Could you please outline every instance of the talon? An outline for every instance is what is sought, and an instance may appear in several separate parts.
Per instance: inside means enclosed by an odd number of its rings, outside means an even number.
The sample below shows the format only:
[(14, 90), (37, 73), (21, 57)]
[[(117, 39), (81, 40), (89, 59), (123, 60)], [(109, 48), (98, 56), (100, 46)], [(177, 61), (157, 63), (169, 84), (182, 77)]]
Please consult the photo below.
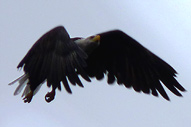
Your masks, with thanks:
[(33, 95), (33, 92), (31, 91), (23, 98), (25, 104), (26, 103), (30, 103), (32, 99)]
[(51, 90), (53, 91), (47, 93), (45, 97), (45, 99), (48, 103), (52, 101), (54, 99), (55, 95), (55, 90)]

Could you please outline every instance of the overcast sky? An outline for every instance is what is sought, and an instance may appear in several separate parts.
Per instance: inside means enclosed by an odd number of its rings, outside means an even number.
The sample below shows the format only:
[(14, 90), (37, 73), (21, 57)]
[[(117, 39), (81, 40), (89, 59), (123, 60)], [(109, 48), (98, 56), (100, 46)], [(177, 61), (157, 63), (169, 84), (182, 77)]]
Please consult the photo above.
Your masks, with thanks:
[[(92, 1), (88, 0), (56, 0), (52, 1), (48, 0), (43, 0), (39, 1), (35, 0), (28, 2), (25, 0), (14, 1), (6, 0), (0, 0), (0, 83), (0, 127), (53, 127), (128, 127), (181, 127), (191, 127), (191, 79), (190, 75), (191, 67), (191, 4), (191, 0), (162, 0), (158, 1), (150, 0), (96, 0)], [(107, 85), (106, 80), (100, 82), (93, 80), (91, 84), (83, 81), (85, 87), (81, 88), (77, 86), (70, 86), (74, 94), (70, 95), (63, 89), (60, 93), (58, 90), (55, 100), (48, 104), (44, 99), (45, 94), (51, 90), (44, 84), (39, 93), (35, 96), (30, 104), (25, 104), (20, 96), (13, 96), (13, 93), (18, 84), (11, 86), (6, 85), (24, 73), (16, 69), (17, 65), (37, 39), (47, 31), (58, 25), (62, 25), (66, 27), (71, 37), (81, 36), (84, 37), (98, 33), (114, 29), (120, 29), (138, 41), (143, 45), (163, 59), (175, 68), (178, 72), (177, 79), (188, 91), (183, 93), (183, 97), (178, 97), (174, 95), (166, 89), (171, 101), (169, 102), (162, 98), (135, 92), (135, 91), (116, 84), (111, 86)]]

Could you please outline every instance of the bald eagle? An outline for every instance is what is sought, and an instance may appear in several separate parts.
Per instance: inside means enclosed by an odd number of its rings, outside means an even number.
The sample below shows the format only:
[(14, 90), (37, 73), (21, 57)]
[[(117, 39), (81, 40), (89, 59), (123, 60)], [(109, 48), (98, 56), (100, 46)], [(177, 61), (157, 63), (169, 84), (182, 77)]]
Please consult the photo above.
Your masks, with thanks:
[(116, 81), (118, 85), (123, 85), (128, 88), (132, 87), (135, 91), (158, 96), (159, 92), (166, 100), (170, 100), (162, 85), (166, 86), (171, 92), (178, 96), (182, 96), (179, 91), (186, 91), (178, 82), (175, 78), (177, 73), (172, 67), (160, 58), (144, 47), (135, 40), (120, 30), (116, 30), (105, 32), (85, 38), (78, 37), (74, 38), (70, 38), (69, 34), (63, 26), (58, 26), (47, 32), (39, 39), (36, 42), (17, 66), (17, 68), (23, 68), (25, 73), (20, 77), (9, 84), (10, 85), (18, 81), (20, 85), (15, 89), (14, 95), (18, 94), (24, 89), (22, 96), (25, 103), (30, 103), (33, 97), (43, 83), (46, 82), (48, 87), (53, 89), (45, 95), (45, 101), (50, 102), (55, 98), (55, 89), (61, 90), (61, 83), (68, 93), (72, 93), (69, 85), (69, 81), (73, 85), (78, 85), (83, 88), (83, 85), (78, 76), (80, 76), (90, 83), (92, 76), (99, 80), (103, 79), (106, 75), (108, 84), (112, 84)]

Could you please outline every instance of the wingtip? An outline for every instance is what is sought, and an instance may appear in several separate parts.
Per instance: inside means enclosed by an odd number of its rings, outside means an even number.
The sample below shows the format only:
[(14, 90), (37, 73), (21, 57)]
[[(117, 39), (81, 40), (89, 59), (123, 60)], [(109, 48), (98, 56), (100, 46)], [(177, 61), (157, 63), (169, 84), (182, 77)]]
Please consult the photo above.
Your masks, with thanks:
[(178, 90), (181, 90), (183, 92), (187, 92), (187, 90), (186, 89), (182, 87), (182, 88)]
[(164, 97), (167, 101), (171, 101), (169, 97), (167, 96), (165, 97)]

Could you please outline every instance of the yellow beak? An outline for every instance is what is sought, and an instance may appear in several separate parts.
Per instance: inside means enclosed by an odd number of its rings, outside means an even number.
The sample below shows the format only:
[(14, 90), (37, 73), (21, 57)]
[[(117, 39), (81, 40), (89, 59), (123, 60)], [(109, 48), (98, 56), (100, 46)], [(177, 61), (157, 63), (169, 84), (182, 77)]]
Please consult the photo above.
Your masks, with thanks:
[(100, 35), (96, 35), (92, 40), (93, 42), (100, 41)]

